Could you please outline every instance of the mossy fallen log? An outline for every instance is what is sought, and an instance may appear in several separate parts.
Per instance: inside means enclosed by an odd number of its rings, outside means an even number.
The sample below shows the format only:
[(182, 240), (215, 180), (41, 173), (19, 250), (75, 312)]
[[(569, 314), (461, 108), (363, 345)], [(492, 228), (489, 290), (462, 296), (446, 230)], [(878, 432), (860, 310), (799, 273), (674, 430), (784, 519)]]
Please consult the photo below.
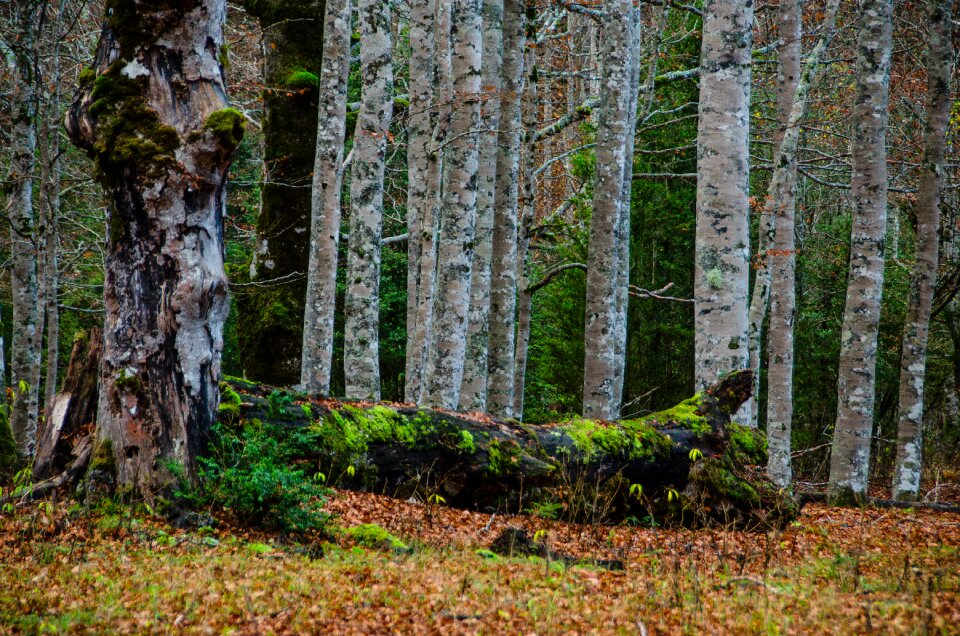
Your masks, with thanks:
[(752, 387), (749, 370), (728, 375), (705, 391), (669, 409), (639, 419), (608, 422), (580, 419), (538, 426), (474, 415), (405, 406), (320, 400), (232, 378), (221, 384), (221, 418), (226, 426), (284, 425), (301, 429), (300, 455), (333, 485), (489, 512), (535, 510), (571, 519), (591, 521), (617, 521), (631, 518), (696, 525), (711, 523), (757, 529), (778, 526), (793, 519), (799, 510), (795, 499), (773, 486), (759, 468), (766, 463), (766, 444), (763, 434), (732, 422), (730, 416), (749, 395)]

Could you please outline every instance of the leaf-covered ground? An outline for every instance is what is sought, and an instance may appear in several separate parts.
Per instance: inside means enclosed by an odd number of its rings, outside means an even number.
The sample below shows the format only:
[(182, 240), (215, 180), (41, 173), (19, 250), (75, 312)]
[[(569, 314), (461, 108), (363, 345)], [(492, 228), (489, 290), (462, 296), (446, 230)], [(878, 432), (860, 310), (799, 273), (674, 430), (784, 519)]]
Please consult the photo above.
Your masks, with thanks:
[[(85, 633), (483, 633), (487, 634), (610, 633), (956, 633), (960, 624), (960, 516), (919, 510), (844, 510), (809, 504), (797, 522), (783, 532), (767, 534), (575, 525), (528, 517), (495, 516), (342, 491), (327, 505), (341, 528), (376, 522), (411, 546), (410, 551), (359, 547), (345, 533), (335, 542), (302, 546), (281, 537), (224, 525), (192, 531), (179, 530), (123, 508), (85, 512), (64, 504), (30, 504), (0, 517), (0, 633), (76, 632)], [(627, 569), (619, 572), (528, 557), (500, 558), (481, 551), (507, 526), (522, 527), (544, 539), (552, 549), (569, 555), (623, 560)]]

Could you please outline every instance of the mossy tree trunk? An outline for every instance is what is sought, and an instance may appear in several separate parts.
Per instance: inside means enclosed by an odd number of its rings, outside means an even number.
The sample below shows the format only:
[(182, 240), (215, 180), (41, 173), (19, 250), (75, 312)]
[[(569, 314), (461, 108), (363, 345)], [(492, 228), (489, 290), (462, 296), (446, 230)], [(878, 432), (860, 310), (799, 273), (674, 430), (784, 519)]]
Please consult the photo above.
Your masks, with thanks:
[(311, 191), (317, 136), (318, 80), (321, 70), (324, 10), (324, 0), (245, 0), (243, 7), (259, 19), (263, 33), (263, 97), (264, 177), (253, 258), (249, 270), (249, 281), (259, 284), (245, 287), (237, 296), (238, 320), (237, 329), (239, 352), (246, 377), (275, 384), (293, 384), (300, 381), (302, 340), (311, 221)]
[(555, 510), (572, 519), (613, 520), (649, 514), (659, 521), (669, 518), (695, 524), (717, 521), (745, 527), (781, 524), (796, 515), (795, 501), (768, 482), (762, 469), (751, 470), (744, 467), (765, 463), (765, 444), (761, 433), (730, 423), (730, 416), (749, 394), (751, 383), (749, 371), (728, 375), (702, 393), (672, 408), (642, 419), (616, 422), (580, 419), (554, 425), (530, 426), (508, 421), (474, 418), (428, 409), (357, 406), (327, 402), (292, 404), (292, 397), (243, 381), (225, 386), (222, 413), (228, 425), (256, 425), (264, 420), (276, 425), (300, 427), (297, 442), (303, 460), (326, 475), (329, 484), (436, 502), (436, 494), (449, 505), (486, 511)]
[(109, 0), (92, 70), (81, 75), (81, 84), (65, 121), (72, 140), (94, 159), (96, 177), (106, 191), (107, 209), (104, 294), (105, 324), (96, 435), (96, 457), (113, 461), (112, 471), (118, 483), (146, 494), (169, 484), (169, 462), (180, 463), (189, 479), (196, 475), (195, 455), (202, 446), (217, 409), (223, 325), (227, 314), (228, 292), (223, 259), (223, 214), (227, 172), (244, 130), (242, 114), (226, 107), (226, 94), (220, 57), (226, 8), (225, 0), (158, 2)]

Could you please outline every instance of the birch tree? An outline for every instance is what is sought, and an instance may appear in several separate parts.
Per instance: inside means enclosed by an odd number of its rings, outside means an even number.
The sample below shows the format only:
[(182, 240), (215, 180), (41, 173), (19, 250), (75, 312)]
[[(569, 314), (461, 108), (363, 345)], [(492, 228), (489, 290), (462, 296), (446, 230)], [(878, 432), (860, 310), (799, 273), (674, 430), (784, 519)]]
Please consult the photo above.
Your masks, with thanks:
[(929, 30), (927, 57), (927, 94), (924, 153), (919, 172), (917, 200), (916, 261), (910, 284), (908, 312), (903, 332), (899, 395), (899, 417), (896, 458), (892, 490), (895, 499), (915, 500), (919, 493), (921, 470), (922, 429), (924, 409), (924, 389), (929, 325), (939, 262), (940, 203), (947, 132), (951, 107), (950, 88), (953, 69), (952, 20), (953, 0), (928, 0), (927, 7)]
[(37, 33), (41, 2), (28, 1), (13, 4), (9, 10), (16, 36), (6, 43), (12, 57), (14, 81), (11, 86), (10, 105), (12, 118), (10, 167), (8, 175), (6, 214), (10, 230), (11, 246), (12, 332), (10, 362), (11, 387), (15, 394), (10, 415), (10, 425), (18, 452), (24, 457), (31, 457), (35, 448), (37, 431), (42, 329), (38, 309), (38, 245), (33, 198), (37, 142), (36, 126), (37, 114), (37, 89), (35, 73)]
[[(793, 88), (780, 89), (792, 94), (788, 114), (774, 158), (774, 170), (764, 213), (775, 220), (773, 249), (769, 258), (770, 280), (770, 310), (768, 334), (768, 397), (767, 408), (768, 473), (773, 482), (787, 488), (792, 480), (791, 449), (793, 409), (794, 325), (796, 310), (796, 262), (795, 217), (797, 177), (797, 157), (802, 119), (806, 113), (811, 85), (817, 73), (821, 59), (833, 35), (839, 0), (829, 0), (819, 38), (806, 60), (805, 70), (800, 71), (802, 24), (800, 3), (793, 0), (781, 3), (780, 34), (785, 40), (780, 52), (782, 69), (778, 78), (781, 84), (792, 84)], [(754, 377), (754, 391), (759, 387)], [(751, 348), (751, 362), (755, 352)]]
[(884, 245), (886, 224), (887, 184), (885, 137), (888, 118), (889, 79), (892, 44), (892, 0), (861, 0), (859, 8), (859, 25), (856, 68), (856, 91), (852, 117), (853, 124), (851, 193), (854, 205), (848, 280), (842, 330), (838, 378), (838, 407), (832, 447), (828, 497), (834, 504), (849, 504), (861, 501), (867, 496), (870, 454), (874, 412), (877, 342), (884, 273)]
[(384, 179), (387, 138), (393, 110), (393, 87), (391, 19), (390, 3), (377, 0), (362, 0), (359, 4), (361, 43), (361, 103), (354, 143), (354, 159), (351, 171), (351, 189), (350, 234), (347, 265), (347, 289), (345, 299), (345, 333), (344, 360), (347, 396), (376, 401), (380, 400), (379, 347), (379, 298)]
[(341, 209), (341, 198), (347, 91), (350, 60), (351, 0), (327, 0), (325, 10), (324, 39), (322, 62), (319, 83), (316, 155), (313, 180), (310, 252), (303, 332), (301, 383), (307, 392), (329, 395), (331, 378)]
[(407, 153), (408, 183), (407, 200), (408, 249), (407, 300), (407, 333), (405, 371), (405, 399), (410, 402), (420, 402), (424, 361), (424, 320), (428, 308), (432, 313), (432, 300), (421, 303), (422, 268), (427, 270), (425, 284), (432, 287), (435, 229), (434, 211), (438, 192), (429, 185), (438, 183), (438, 162), (436, 154), (432, 152), (431, 143), (436, 117), (434, 71), (436, 0), (410, 0), (410, 12), (409, 111)]
[[(695, 377), (697, 390), (701, 390), (724, 373), (747, 367), (749, 359), (747, 333), (749, 256), (748, 151), (753, 5), (729, 0), (706, 0), (703, 9), (703, 26), (700, 71), (700, 95), (697, 144), (696, 243), (694, 285), (695, 307)], [(741, 412), (736, 419), (744, 420)]]
[(504, 0), (483, 0), (482, 15), (481, 112), (477, 188), (477, 216), (472, 269), (471, 298), (468, 317), (467, 346), (459, 408), (465, 411), (486, 411), (489, 331), (494, 214), (496, 183), (498, 129), (500, 118), (500, 103)]
[(515, 322), (517, 283), (517, 224), (519, 185), (519, 163), (521, 128), (521, 95), (524, 89), (524, 52), (526, 39), (525, 4), (523, 0), (504, 0), (504, 25), (500, 129), (497, 142), (496, 169), (497, 177), (495, 190), (488, 363), (488, 390), (487, 409), (491, 414), (503, 417), (513, 417)]
[(97, 178), (107, 195), (104, 297), (105, 324), (95, 452), (116, 482), (147, 493), (170, 485), (169, 462), (179, 463), (188, 479), (196, 480), (195, 456), (205, 442), (217, 410), (223, 326), (227, 316), (228, 292), (223, 259), (223, 216), (227, 170), (243, 134), (244, 116), (226, 105), (223, 70), (218, 58), (223, 42), (224, 0), (195, 0), (160, 6), (145, 2), (116, 3), (105, 17), (91, 77), (84, 77), (65, 121), (72, 140), (93, 158)]
[(469, 305), (477, 200), (478, 142), (480, 119), (480, 82), (482, 41), (480, 0), (453, 0), (451, 10), (451, 64), (453, 97), (457, 101), (450, 114), (449, 136), (445, 150), (442, 189), (443, 202), (441, 212), (435, 301), (427, 379), (427, 401), (432, 405), (453, 409), (457, 407), (464, 369), (467, 320)]
[(634, 68), (637, 62), (635, 9), (632, 0), (609, 0), (605, 5), (605, 19), (602, 73), (597, 123), (596, 172), (590, 228), (585, 327), (586, 348), (583, 399), (584, 417), (612, 420), (619, 416), (620, 405), (616, 400), (623, 392), (614, 388), (622, 366), (623, 348), (616, 342), (626, 334), (619, 328), (626, 307), (620, 298), (618, 287), (622, 282), (619, 270), (628, 264), (619, 257), (628, 247), (622, 234), (628, 228), (629, 200), (625, 200), (625, 180), (628, 145), (632, 148), (636, 103), (634, 84)]

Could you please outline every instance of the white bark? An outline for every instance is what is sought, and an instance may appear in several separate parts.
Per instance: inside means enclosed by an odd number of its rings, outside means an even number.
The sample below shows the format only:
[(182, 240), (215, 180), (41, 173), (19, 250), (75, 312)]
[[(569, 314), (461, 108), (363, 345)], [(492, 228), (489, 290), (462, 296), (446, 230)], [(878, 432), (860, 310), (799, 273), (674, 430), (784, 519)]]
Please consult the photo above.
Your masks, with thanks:
[(420, 402), (424, 357), (422, 331), (419, 321), (423, 313), (420, 301), (421, 267), (425, 260), (432, 260), (435, 225), (432, 214), (437, 193), (429, 188), (430, 176), (436, 165), (436, 159), (431, 156), (431, 140), (436, 109), (434, 103), (434, 34), (436, 0), (410, 0), (410, 15), (409, 108), (407, 156), (408, 178), (407, 203), (408, 243), (407, 308), (407, 331), (405, 373), (405, 395), (408, 402)]
[(867, 496), (870, 454), (874, 412), (877, 341), (884, 273), (884, 243), (886, 231), (887, 181), (885, 130), (888, 118), (889, 79), (892, 44), (892, 0), (860, 0), (856, 73), (857, 77), (855, 103), (852, 114), (854, 133), (852, 145), (852, 195), (854, 207), (847, 292), (842, 330), (838, 380), (838, 408), (832, 448), (828, 497), (834, 502), (843, 504), (861, 501)]
[(379, 295), (385, 158), (393, 105), (393, 85), (390, 4), (376, 0), (362, 0), (359, 4), (361, 55), (361, 104), (353, 149), (354, 157), (351, 172), (351, 209), (345, 305), (345, 337), (344, 360), (347, 397), (380, 401), (379, 346)]
[(627, 160), (632, 160), (633, 125), (636, 113), (636, 91), (632, 89), (639, 84), (636, 33), (637, 27), (636, 10), (631, 0), (607, 0), (606, 5), (600, 103), (597, 109), (598, 127), (596, 174), (590, 231), (586, 297), (583, 413), (585, 417), (612, 420), (619, 416), (623, 366), (626, 300), (620, 289), (627, 290), (626, 281), (628, 270), (629, 186), (625, 180)]
[(40, 4), (35, 2), (23, 2), (14, 7), (12, 15), (18, 37), (12, 45), (15, 79), (11, 84), (10, 104), (12, 108), (11, 153), (6, 211), (11, 243), (12, 335), (11, 343), (10, 385), (15, 394), (10, 415), (10, 425), (18, 452), (25, 457), (31, 457), (35, 449), (39, 406), (40, 357), (42, 333), (38, 309), (38, 244), (33, 207), (33, 190), (37, 141), (36, 134), (36, 79), (34, 75), (36, 30)]
[(525, 12), (523, 0), (504, 0), (503, 72), (500, 129), (497, 142), (496, 169), (497, 173), (494, 214), (488, 369), (488, 390), (487, 409), (491, 414), (503, 417), (513, 417), (515, 324), (517, 284), (517, 221), (519, 194), (519, 167), (521, 120), (521, 96), (524, 86)]
[(911, 280), (908, 313), (904, 327), (899, 392), (899, 419), (896, 457), (892, 492), (895, 499), (915, 500), (919, 493), (921, 470), (922, 428), (924, 408), (924, 386), (930, 317), (939, 261), (940, 191), (942, 187), (947, 128), (951, 109), (950, 89), (953, 64), (951, 16), (953, 0), (927, 0), (929, 32), (927, 59), (928, 91), (927, 95), (924, 156), (919, 172), (917, 203), (916, 263)]
[[(771, 278), (770, 298), (767, 423), (767, 433), (769, 453), (768, 473), (773, 481), (783, 487), (789, 487), (792, 480), (791, 447), (793, 403), (794, 325), (796, 309), (795, 195), (797, 183), (797, 153), (800, 135), (800, 123), (806, 112), (811, 84), (819, 69), (819, 63), (832, 37), (840, 0), (830, 0), (825, 8), (825, 18), (820, 27), (821, 36), (806, 60), (806, 68), (794, 81), (795, 88), (789, 113), (774, 160), (775, 167), (764, 213), (776, 218), (773, 250), (769, 259)], [(781, 5), (781, 31), (796, 43), (782, 54), (798, 62), (789, 66), (799, 72), (801, 26), (801, 10), (798, 2), (792, 0)]]
[[(704, 4), (700, 83), (700, 98), (697, 149), (698, 154), (696, 243), (694, 288), (695, 304), (695, 365), (696, 389), (700, 391), (727, 372), (747, 367), (749, 362), (748, 343), (749, 208), (748, 203), (749, 154), (748, 150), (753, 4), (727, 0), (707, 0)], [(739, 422), (746, 419), (741, 410), (735, 417)]]
[(481, 125), (477, 187), (477, 217), (474, 243), (475, 247), (472, 268), (471, 296), (467, 335), (467, 348), (459, 408), (465, 411), (486, 411), (491, 273), (493, 253), (493, 234), (498, 140), (497, 133), (499, 127), (503, 28), (503, 0), (483, 0), (483, 45), (481, 71)]
[(482, 44), (480, 0), (453, 0), (452, 5), (451, 55), (452, 93), (456, 102), (451, 109), (448, 140), (445, 147), (442, 192), (442, 201), (437, 268), (436, 291), (427, 376), (427, 404), (450, 409), (457, 409), (464, 366), (477, 202), (478, 142), (480, 119), (480, 89)]
[(312, 222), (303, 337), (301, 383), (305, 391), (328, 396), (331, 382), (339, 239), (341, 218), (341, 198), (347, 90), (350, 56), (351, 0), (327, 0), (325, 10), (324, 42), (318, 96), (319, 101), (317, 142), (312, 198)]

